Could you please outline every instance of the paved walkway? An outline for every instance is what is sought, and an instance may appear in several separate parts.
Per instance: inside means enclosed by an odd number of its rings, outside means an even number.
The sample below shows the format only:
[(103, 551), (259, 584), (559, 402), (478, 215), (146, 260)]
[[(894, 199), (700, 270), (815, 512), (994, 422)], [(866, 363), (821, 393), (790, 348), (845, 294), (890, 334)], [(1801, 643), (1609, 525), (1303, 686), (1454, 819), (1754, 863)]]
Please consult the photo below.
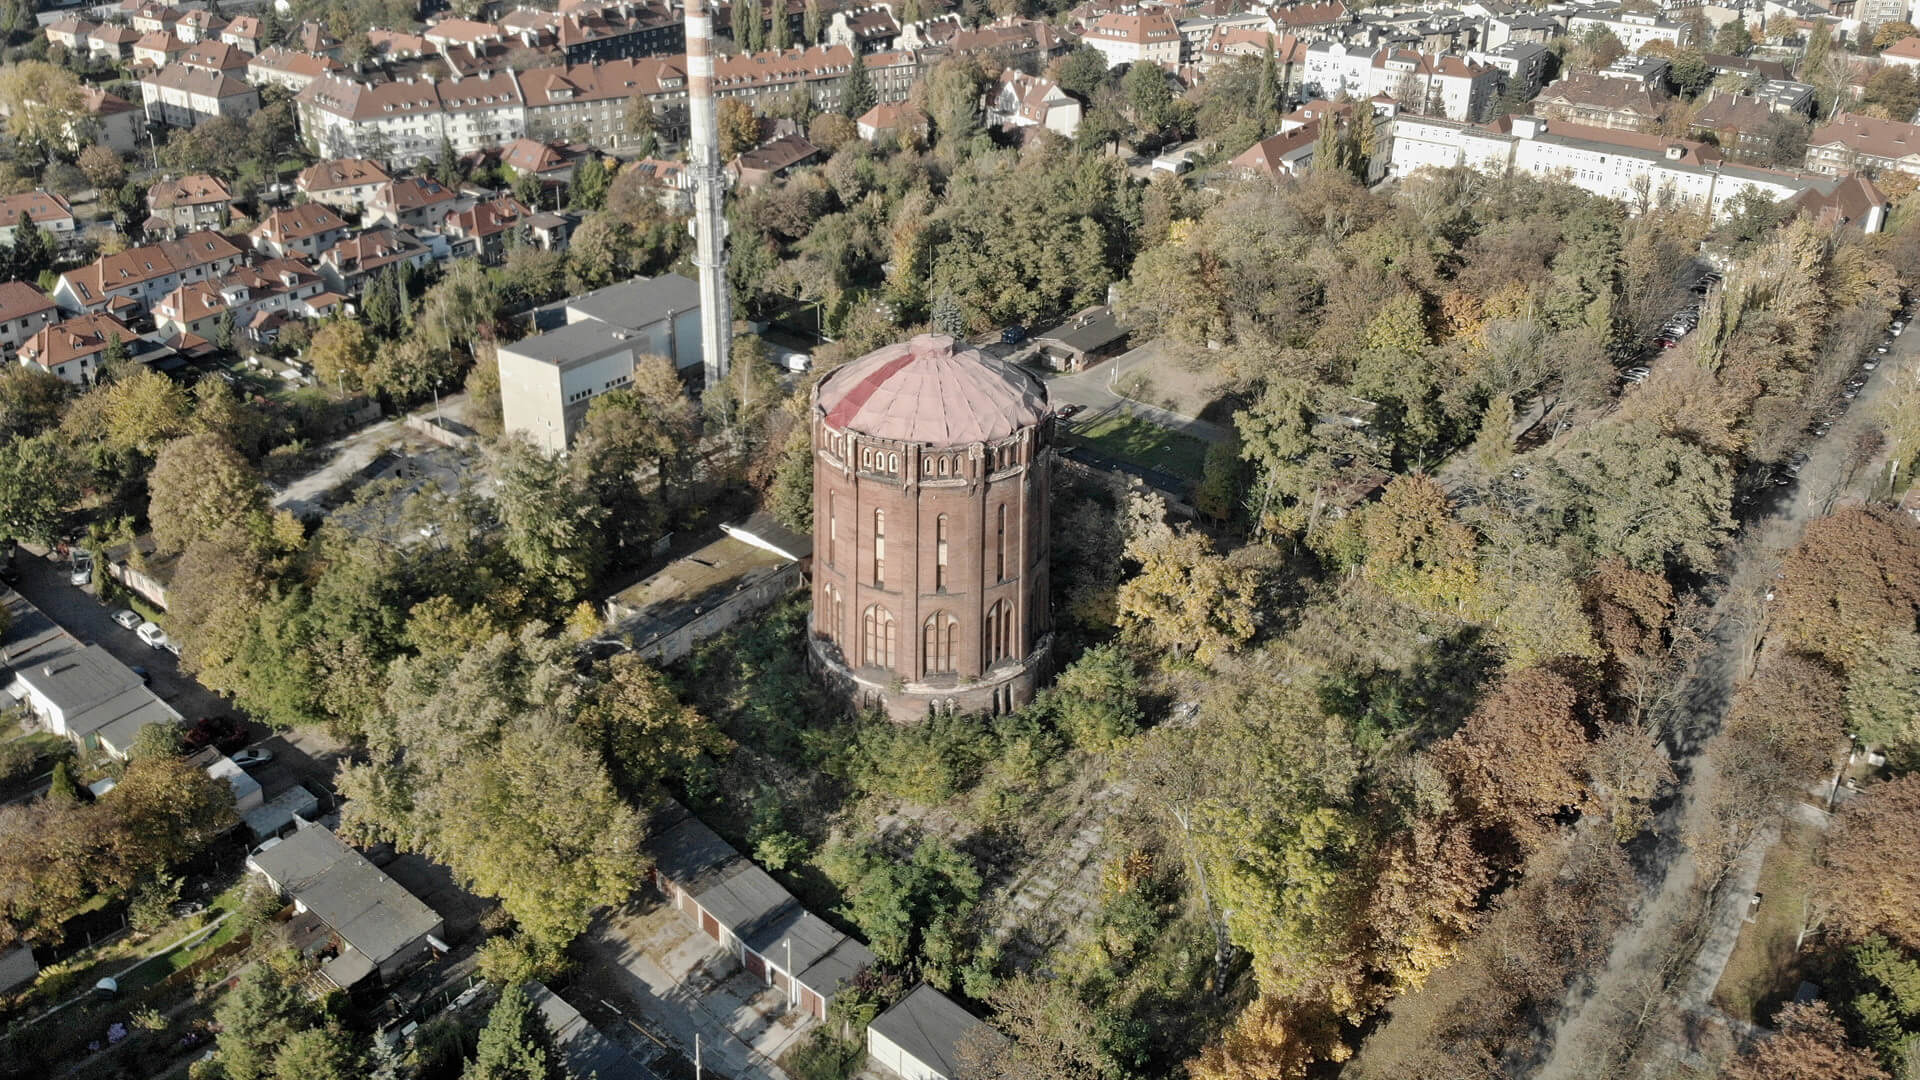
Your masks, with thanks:
[(1185, 374), (1172, 369), (1173, 363), (1160, 342), (1149, 342), (1115, 358), (1095, 365), (1083, 372), (1047, 378), (1049, 394), (1055, 405), (1076, 404), (1090, 411), (1118, 408), (1157, 425), (1194, 436), (1210, 443), (1222, 443), (1232, 439), (1232, 431), (1221, 425), (1186, 416), (1126, 397), (1117, 388), (1126, 377), (1138, 372), (1154, 377), (1171, 378)]

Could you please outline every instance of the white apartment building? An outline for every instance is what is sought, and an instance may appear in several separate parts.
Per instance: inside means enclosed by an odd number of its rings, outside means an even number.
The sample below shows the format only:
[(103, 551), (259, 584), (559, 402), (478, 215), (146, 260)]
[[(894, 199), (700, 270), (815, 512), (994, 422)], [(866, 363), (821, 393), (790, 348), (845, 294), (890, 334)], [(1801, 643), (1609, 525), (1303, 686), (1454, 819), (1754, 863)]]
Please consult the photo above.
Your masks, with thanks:
[(1657, 15), (1620, 9), (1599, 9), (1573, 15), (1568, 22), (1568, 35), (1579, 36), (1594, 26), (1610, 30), (1629, 53), (1635, 53), (1649, 42), (1662, 41), (1678, 47), (1686, 42), (1688, 32), (1685, 24), (1668, 20)]
[(1169, 9), (1152, 7), (1109, 12), (1096, 17), (1083, 31), (1083, 41), (1106, 56), (1109, 68), (1141, 62), (1153, 63), (1168, 69), (1178, 66), (1182, 58), (1182, 35)]
[(443, 140), (451, 143), (455, 152), (462, 155), (505, 144), (526, 131), (524, 99), (517, 74), (510, 70), (497, 73), (445, 78), (408, 78), (371, 86), (332, 74), (316, 77), (295, 99), (302, 134), (319, 155), (338, 158), (361, 157), (395, 167), (438, 158)]
[(1301, 81), (1306, 93), (1330, 99), (1343, 95), (1362, 102), (1383, 94), (1420, 111), (1430, 111), (1459, 121), (1485, 117), (1498, 94), (1504, 74), (1500, 68), (1462, 57), (1391, 49), (1366, 49), (1333, 42), (1316, 42), (1308, 48)]
[(191, 127), (218, 117), (247, 118), (260, 109), (259, 92), (247, 83), (223, 73), (175, 63), (143, 76), (140, 82), (144, 97), (147, 120), (175, 127)]
[(1393, 118), (1390, 175), (1399, 180), (1425, 167), (1446, 168), (1465, 166), (1494, 175), (1516, 172), (1539, 177), (1561, 179), (1596, 195), (1617, 200), (1635, 213), (1656, 207), (1688, 208), (1722, 219), (1732, 201), (1746, 190), (1758, 190), (1774, 201), (1790, 198), (1823, 182), (1816, 176), (1732, 164), (1722, 160), (1717, 149), (1704, 144), (1639, 133), (1557, 124), (1529, 116), (1511, 116), (1498, 125), (1478, 126), (1402, 114)]

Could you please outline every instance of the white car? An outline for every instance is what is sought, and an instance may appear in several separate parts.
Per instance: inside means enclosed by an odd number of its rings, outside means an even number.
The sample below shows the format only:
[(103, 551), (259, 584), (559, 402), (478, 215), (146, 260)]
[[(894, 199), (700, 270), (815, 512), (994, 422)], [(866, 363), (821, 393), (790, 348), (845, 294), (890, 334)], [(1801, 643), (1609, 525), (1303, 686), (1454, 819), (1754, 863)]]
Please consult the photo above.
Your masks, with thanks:
[(169, 640), (164, 630), (156, 624), (150, 621), (141, 623), (136, 630), (136, 635), (142, 642), (155, 649), (168, 648)]
[(132, 630), (137, 628), (144, 620), (139, 614), (129, 609), (122, 609), (117, 611), (111, 616), (112, 620), (124, 629)]
[(272, 752), (264, 749), (256, 748), (248, 748), (231, 755), (230, 759), (237, 766), (245, 768), (270, 762), (273, 758)]
[(79, 587), (84, 587), (92, 583), (93, 566), (91, 557), (85, 554), (76, 554), (73, 558), (71, 571), (69, 577), (70, 584)]

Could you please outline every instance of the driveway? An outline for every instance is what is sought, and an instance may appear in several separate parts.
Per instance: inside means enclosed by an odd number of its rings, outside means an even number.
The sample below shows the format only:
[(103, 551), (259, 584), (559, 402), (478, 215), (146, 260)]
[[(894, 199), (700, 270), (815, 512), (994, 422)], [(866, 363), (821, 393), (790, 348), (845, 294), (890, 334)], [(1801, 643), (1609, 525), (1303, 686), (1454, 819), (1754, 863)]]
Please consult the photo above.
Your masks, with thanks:
[(1180, 374), (1171, 370), (1171, 363), (1160, 342), (1149, 342), (1110, 360), (1096, 364), (1082, 372), (1046, 378), (1050, 398), (1055, 405), (1076, 404), (1091, 413), (1122, 410), (1162, 427), (1188, 434), (1210, 443), (1224, 443), (1231, 439), (1233, 433), (1223, 426), (1183, 415), (1125, 397), (1116, 388), (1130, 375), (1140, 371), (1152, 378), (1170, 378)]
[(624, 907), (602, 914), (574, 948), (592, 957), (577, 981), (651, 1040), (671, 1046), (682, 1057), (692, 1060), (697, 1039), (706, 1072), (740, 1080), (788, 1080), (776, 1063), (781, 1055), (800, 1043), (816, 1022), (789, 1009), (785, 994), (744, 972), (736, 958), (706, 937), (690, 919), (645, 889)]

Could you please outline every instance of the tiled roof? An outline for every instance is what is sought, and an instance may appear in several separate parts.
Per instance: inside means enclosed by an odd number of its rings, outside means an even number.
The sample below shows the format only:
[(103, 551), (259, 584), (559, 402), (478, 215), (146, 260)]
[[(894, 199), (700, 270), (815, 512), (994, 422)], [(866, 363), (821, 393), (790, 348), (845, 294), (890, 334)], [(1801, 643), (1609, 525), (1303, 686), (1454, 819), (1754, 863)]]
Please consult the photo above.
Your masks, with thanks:
[(76, 358), (102, 353), (116, 335), (129, 344), (137, 336), (119, 321), (105, 314), (85, 314), (45, 327), (20, 347), (20, 356), (23, 361), (30, 361), (49, 371)]
[(1838, 146), (1853, 152), (1894, 160), (1901, 159), (1920, 152), (1920, 125), (1880, 119), (1865, 114), (1841, 113), (1813, 131), (1807, 143), (1812, 147)]
[(331, 230), (345, 228), (345, 222), (330, 208), (318, 203), (305, 203), (289, 207), (275, 209), (254, 229), (252, 235), (282, 242), (315, 236)]
[(946, 447), (1000, 439), (1043, 421), (1049, 410), (1046, 389), (1033, 375), (988, 357), (947, 335), (923, 334), (907, 342), (887, 346), (832, 371), (816, 385), (814, 405), (831, 428), (878, 437)]
[(151, 85), (221, 99), (241, 96), (255, 92), (251, 86), (224, 73), (174, 63), (145, 76), (141, 81), (143, 85)]
[(370, 206), (390, 210), (396, 213), (409, 213), (422, 208), (453, 201), (456, 197), (454, 192), (434, 181), (423, 177), (411, 176), (389, 181), (376, 190), (370, 200)]
[(206, 174), (193, 174), (174, 180), (163, 180), (152, 185), (147, 192), (148, 205), (155, 210), (227, 202), (231, 200), (231, 191), (225, 183), (217, 178)]
[(55, 303), (36, 287), (21, 281), (0, 282), (0, 323), (9, 322), (29, 316), (54, 309)]
[(378, 163), (358, 158), (342, 158), (324, 161), (308, 167), (300, 173), (297, 182), (298, 189), (304, 192), (326, 191), (341, 188), (384, 183), (391, 177)]
[(85, 304), (96, 302), (110, 290), (139, 284), (158, 277), (229, 258), (237, 258), (241, 253), (235, 245), (217, 233), (203, 230), (189, 234), (181, 239), (135, 248), (113, 255), (101, 256), (92, 263), (61, 275)]
[(17, 224), (19, 216), (24, 213), (36, 224), (73, 218), (71, 207), (63, 197), (54, 193), (38, 190), (14, 195), (0, 197), (0, 227), (12, 227)]

